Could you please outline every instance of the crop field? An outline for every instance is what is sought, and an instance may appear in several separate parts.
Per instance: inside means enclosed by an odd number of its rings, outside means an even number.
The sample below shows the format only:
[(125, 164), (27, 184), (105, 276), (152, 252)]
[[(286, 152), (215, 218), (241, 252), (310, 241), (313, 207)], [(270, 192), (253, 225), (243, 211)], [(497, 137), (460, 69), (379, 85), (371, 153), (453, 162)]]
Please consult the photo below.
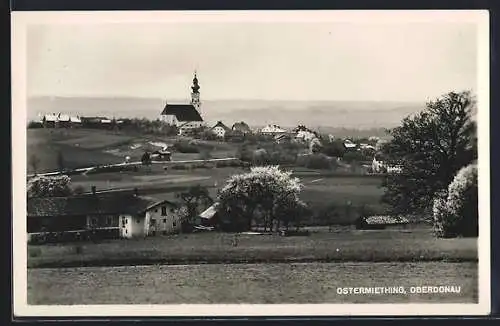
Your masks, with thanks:
[[(178, 304), (182, 303), (201, 304), (228, 303), (232, 304), (245, 303), (260, 304), (285, 303), (478, 303), (478, 276), (477, 263), (449, 263), (443, 262), (391, 263), (354, 262), (352, 263), (257, 264), (167, 265), (41, 269), (28, 269), (28, 304), (38, 305), (107, 304)], [(336, 292), (337, 287), (361, 287), (379, 286), (403, 286), (407, 294), (367, 295), (341, 295)], [(460, 293), (424, 294), (411, 293), (411, 287), (420, 285), (442, 286), (460, 286)]]

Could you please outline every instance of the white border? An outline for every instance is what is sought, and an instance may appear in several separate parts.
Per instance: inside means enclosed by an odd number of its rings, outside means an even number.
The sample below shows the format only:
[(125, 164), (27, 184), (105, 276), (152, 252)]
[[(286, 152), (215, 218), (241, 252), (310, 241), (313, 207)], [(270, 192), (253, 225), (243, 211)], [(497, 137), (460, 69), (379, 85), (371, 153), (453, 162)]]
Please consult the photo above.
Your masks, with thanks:
[[(490, 234), (489, 149), (489, 14), (487, 10), (425, 11), (288, 11), (174, 12), (149, 11), (103, 12), (12, 12), (12, 119), (13, 214), (13, 312), (15, 316), (93, 316), (98, 317), (127, 316), (294, 316), (371, 315), (375, 316), (394, 315), (484, 315), (490, 313)], [(173, 23), (188, 22), (192, 23), (221, 22), (227, 23), (256, 22), (291, 22), (379, 22), (384, 24), (410, 22), (469, 22), (477, 24), (478, 28), (478, 135), (479, 172), (480, 233), (478, 242), (479, 258), (479, 304), (302, 304), (244, 305), (118, 305), (28, 306), (27, 300), (26, 195), (26, 127), (26, 31), (29, 24), (53, 24), (152, 23)]]

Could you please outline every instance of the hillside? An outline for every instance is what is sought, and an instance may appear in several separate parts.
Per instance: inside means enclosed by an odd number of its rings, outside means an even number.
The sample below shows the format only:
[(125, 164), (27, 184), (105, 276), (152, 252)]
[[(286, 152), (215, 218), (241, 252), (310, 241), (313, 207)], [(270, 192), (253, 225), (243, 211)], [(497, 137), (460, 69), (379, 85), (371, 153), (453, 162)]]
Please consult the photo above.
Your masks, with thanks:
[[(364, 129), (392, 127), (398, 125), (402, 118), (423, 108), (424, 103), (386, 102), (336, 101), (287, 101), (247, 100), (203, 100), (202, 112), (207, 122), (212, 123), (221, 120), (228, 124), (243, 120), (252, 126), (260, 126), (273, 123), (288, 127), (304, 124), (312, 128), (349, 128)], [(137, 98), (74, 98), (52, 97), (36, 97), (28, 99), (28, 119), (35, 119), (38, 113), (61, 112), (67, 112), (88, 116), (103, 115), (111, 117), (133, 117), (155, 119), (159, 117), (165, 103), (163, 99)], [(184, 104), (189, 99), (167, 99), (171, 103), (179, 102)]]
[[(33, 156), (38, 163), (36, 168), (39, 173), (55, 171), (59, 169), (58, 156), (63, 155), (63, 166), (70, 169), (87, 167), (95, 165), (122, 163), (128, 155), (132, 161), (140, 161), (141, 157), (145, 150), (152, 151), (160, 149), (167, 145), (172, 145), (176, 139), (165, 137), (135, 134), (102, 130), (80, 129), (27, 129), (27, 170), (28, 174), (34, 173)], [(234, 157), (236, 150), (236, 145), (227, 143), (212, 142), (200, 146), (210, 149), (211, 158), (221, 158)], [(177, 161), (200, 159), (200, 153), (185, 153), (174, 152), (171, 159)]]

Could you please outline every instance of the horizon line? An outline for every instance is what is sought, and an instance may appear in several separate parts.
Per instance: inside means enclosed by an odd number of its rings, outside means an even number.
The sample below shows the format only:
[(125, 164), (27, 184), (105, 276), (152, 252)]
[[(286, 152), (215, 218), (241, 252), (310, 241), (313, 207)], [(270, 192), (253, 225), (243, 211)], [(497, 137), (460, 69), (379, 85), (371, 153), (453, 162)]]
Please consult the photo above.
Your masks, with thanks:
[[(209, 98), (202, 101), (254, 101), (279, 102), (380, 102), (403, 103), (420, 103), (429, 101), (429, 99), (415, 100), (399, 100), (367, 99), (363, 100), (355, 99), (282, 99), (269, 99), (247, 98)], [(43, 98), (59, 98), (70, 99), (74, 98), (85, 99), (130, 99), (153, 100), (160, 100), (165, 102), (188, 101), (191, 99), (187, 98), (170, 98), (172, 99), (156, 97), (123, 95), (52, 95), (39, 94), (35, 95), (28, 95), (26, 99)]]

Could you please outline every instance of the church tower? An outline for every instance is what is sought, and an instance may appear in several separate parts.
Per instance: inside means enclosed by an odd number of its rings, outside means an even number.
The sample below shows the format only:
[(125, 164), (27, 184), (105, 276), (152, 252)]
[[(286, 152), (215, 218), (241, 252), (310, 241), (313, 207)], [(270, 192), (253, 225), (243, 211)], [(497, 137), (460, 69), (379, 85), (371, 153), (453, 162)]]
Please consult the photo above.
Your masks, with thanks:
[(191, 104), (194, 106), (201, 116), (201, 110), (200, 93), (199, 91), (200, 87), (198, 83), (197, 75), (196, 70), (194, 73), (193, 84), (191, 87), (192, 90), (191, 95)]

